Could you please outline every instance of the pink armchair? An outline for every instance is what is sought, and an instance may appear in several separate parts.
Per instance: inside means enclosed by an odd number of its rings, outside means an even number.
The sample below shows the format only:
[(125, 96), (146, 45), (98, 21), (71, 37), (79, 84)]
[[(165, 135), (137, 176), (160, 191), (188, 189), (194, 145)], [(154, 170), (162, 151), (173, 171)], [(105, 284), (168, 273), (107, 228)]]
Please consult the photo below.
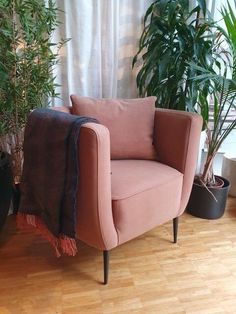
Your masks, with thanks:
[[(157, 153), (157, 160), (123, 159), (110, 160), (110, 136), (108, 128), (101, 124), (89, 123), (81, 128), (79, 149), (80, 177), (78, 195), (77, 235), (80, 240), (91, 246), (103, 251), (104, 265), (104, 283), (108, 283), (109, 251), (119, 245), (136, 237), (169, 220), (173, 220), (174, 244), (177, 240), (178, 218), (184, 211), (188, 201), (194, 177), (202, 121), (200, 116), (196, 114), (170, 110), (156, 109), (154, 123), (154, 143)], [(66, 107), (57, 108), (70, 113), (72, 108)]]

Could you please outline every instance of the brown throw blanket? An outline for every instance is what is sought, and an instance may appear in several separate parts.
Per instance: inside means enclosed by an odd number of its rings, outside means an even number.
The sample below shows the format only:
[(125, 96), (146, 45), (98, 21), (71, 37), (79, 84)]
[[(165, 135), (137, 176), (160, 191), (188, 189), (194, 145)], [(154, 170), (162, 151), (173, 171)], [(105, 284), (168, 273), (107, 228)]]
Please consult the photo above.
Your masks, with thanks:
[(27, 225), (32, 225), (38, 229), (53, 245), (56, 251), (57, 256), (61, 256), (61, 252), (74, 256), (77, 251), (75, 238), (76, 236), (76, 198), (79, 175), (78, 154), (78, 139), (81, 125), (88, 122), (96, 122), (96, 120), (91, 118), (73, 115), (49, 109), (36, 109), (29, 116), (25, 130), (24, 141), (24, 161), (21, 188), (21, 200), (17, 219), (18, 227), (24, 227)]

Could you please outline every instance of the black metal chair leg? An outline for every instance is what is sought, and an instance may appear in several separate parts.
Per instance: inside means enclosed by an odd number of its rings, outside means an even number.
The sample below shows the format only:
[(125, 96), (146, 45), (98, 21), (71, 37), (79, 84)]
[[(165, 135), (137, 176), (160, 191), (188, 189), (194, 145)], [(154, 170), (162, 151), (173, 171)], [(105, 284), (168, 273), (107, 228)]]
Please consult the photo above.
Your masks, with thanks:
[(177, 217), (173, 219), (173, 229), (174, 239), (174, 243), (177, 243), (177, 239), (178, 229), (178, 217)]
[(109, 251), (104, 250), (103, 252), (103, 256), (104, 270), (104, 284), (107, 284), (108, 282), (109, 266)]

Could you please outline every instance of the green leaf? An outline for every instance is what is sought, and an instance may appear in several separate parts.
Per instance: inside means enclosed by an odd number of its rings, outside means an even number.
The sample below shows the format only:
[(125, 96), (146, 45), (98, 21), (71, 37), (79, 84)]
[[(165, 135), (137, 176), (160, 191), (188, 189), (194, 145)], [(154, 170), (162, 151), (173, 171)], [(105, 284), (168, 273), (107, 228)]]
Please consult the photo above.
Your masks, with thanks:
[(197, 0), (198, 3), (203, 13), (204, 17), (206, 16), (207, 9), (206, 0)]

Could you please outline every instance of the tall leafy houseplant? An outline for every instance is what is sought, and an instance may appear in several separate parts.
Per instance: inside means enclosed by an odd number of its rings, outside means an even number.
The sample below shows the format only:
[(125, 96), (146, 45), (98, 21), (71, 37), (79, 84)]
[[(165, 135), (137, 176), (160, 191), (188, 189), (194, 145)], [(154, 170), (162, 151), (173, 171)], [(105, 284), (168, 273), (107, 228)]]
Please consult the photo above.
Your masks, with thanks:
[(190, 62), (193, 61), (198, 65), (204, 67), (210, 67), (212, 63), (214, 53), (216, 52), (217, 46), (215, 27), (213, 22), (207, 14), (205, 0), (198, 0), (196, 6), (190, 11), (189, 0), (156, 0), (151, 4), (146, 13), (144, 20), (144, 29), (139, 42), (139, 50), (133, 60), (133, 66), (141, 63), (141, 68), (137, 76), (137, 84), (140, 96), (144, 96), (153, 95), (157, 96), (157, 106), (172, 109), (194, 111), (197, 101), (205, 101), (207, 96), (207, 89), (203, 90), (200, 96), (196, 81), (190, 79), (197, 74), (196, 69), (191, 66)]
[[(226, 29), (226, 33), (222, 28), (218, 28), (222, 35), (223, 42), (228, 43), (228, 49), (222, 48), (221, 50), (226, 58), (215, 59), (214, 66), (208, 68), (198, 67), (195, 63), (191, 66), (198, 72), (197, 76), (191, 79), (199, 85), (199, 90), (203, 90), (207, 84), (209, 92), (209, 96), (208, 100), (201, 109), (206, 112), (210, 113), (210, 107), (209, 103), (212, 103), (212, 123), (209, 123), (209, 113), (207, 116), (205, 122), (205, 127), (207, 131), (207, 157), (203, 168), (203, 172), (199, 178), (202, 183), (207, 186), (213, 186), (216, 184), (213, 169), (213, 161), (215, 156), (223, 142), (234, 128), (236, 128), (236, 119), (229, 119), (230, 114), (232, 109), (236, 108), (236, 31), (236, 17), (233, 9), (227, 0), (227, 6), (223, 6), (221, 10), (221, 14), (225, 23)], [(236, 7), (236, 1), (234, 1), (235, 9)], [(220, 50), (218, 54), (220, 56)]]
[[(57, 16), (58, 9), (53, 1), (49, 0), (46, 6), (44, 1), (34, 0), (1, 0), (0, 3), (0, 106), (0, 151), (9, 151), (12, 157), (13, 170), (15, 181), (19, 181), (21, 176), (22, 156), (22, 131), (25, 125), (27, 117), (30, 111), (38, 107), (44, 107), (48, 105), (48, 96), (57, 96), (55, 90), (56, 86), (52, 72), (55, 65), (58, 61), (58, 51), (65, 41), (63, 40), (56, 44), (50, 42), (51, 36), (53, 32), (58, 25)], [(52, 50), (53, 45), (56, 49)]]
[[(191, 65), (199, 74), (191, 79), (198, 84), (200, 92), (207, 86), (209, 94), (206, 102), (200, 108), (209, 115), (206, 115), (205, 125), (207, 132), (207, 140), (206, 142), (207, 154), (202, 173), (196, 176), (187, 208), (190, 213), (201, 218), (213, 219), (220, 218), (224, 213), (229, 187), (229, 181), (225, 178), (214, 175), (213, 170), (213, 161), (220, 147), (224, 141), (236, 126), (236, 118), (231, 117), (231, 110), (235, 108), (236, 94), (236, 80), (235, 75), (236, 71), (235, 52), (235, 29), (230, 27), (231, 23), (235, 23), (236, 17), (228, 1), (228, 7), (225, 7), (221, 10), (222, 16), (226, 23), (227, 32), (219, 28), (222, 35), (222, 44), (229, 43), (228, 48), (223, 48), (219, 53), (220, 58), (215, 58), (212, 68), (204, 68), (192, 63)], [(222, 51), (225, 58), (220, 57)]]
[(207, 139), (206, 143), (207, 147), (207, 154), (202, 173), (199, 174), (195, 179), (187, 208), (190, 213), (197, 217), (209, 219), (216, 219), (221, 217), (224, 213), (229, 187), (229, 181), (225, 178), (214, 175), (213, 168), (213, 161), (220, 147), (229, 134), (236, 126), (236, 118), (232, 119), (229, 119), (231, 109), (235, 107), (236, 93), (236, 80), (232, 78), (227, 77), (226, 69), (222, 69), (223, 73), (220, 72), (221, 66), (207, 70), (203, 68), (199, 69), (202, 73), (193, 79), (201, 86), (198, 88), (204, 88), (204, 84), (206, 84), (210, 87), (211, 91), (209, 96), (212, 100), (212, 118), (207, 125)]
[(210, 96), (212, 100), (212, 123), (208, 123), (206, 127), (207, 131), (207, 139), (206, 143), (207, 147), (207, 156), (206, 161), (204, 165), (202, 174), (199, 177), (200, 182), (209, 187), (216, 185), (215, 176), (213, 172), (213, 162), (217, 152), (224, 141), (233, 129), (236, 128), (236, 118), (230, 120), (229, 118), (231, 110), (235, 108), (236, 92), (236, 80), (233, 78), (227, 78), (226, 71), (222, 74), (216, 72), (214, 69), (210, 70), (199, 68), (202, 74), (197, 76), (192, 80), (199, 82), (202, 86), (202, 84), (206, 83), (210, 86), (211, 90)]

